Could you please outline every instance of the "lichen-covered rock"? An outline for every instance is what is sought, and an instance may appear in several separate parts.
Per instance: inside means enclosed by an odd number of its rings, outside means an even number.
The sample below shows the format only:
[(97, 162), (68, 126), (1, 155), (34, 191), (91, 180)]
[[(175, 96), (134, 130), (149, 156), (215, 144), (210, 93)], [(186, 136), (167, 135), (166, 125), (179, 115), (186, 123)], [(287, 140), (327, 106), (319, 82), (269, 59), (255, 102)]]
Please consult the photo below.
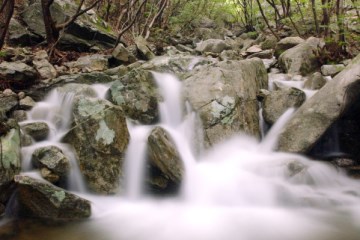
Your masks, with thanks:
[(288, 88), (290, 89), (279, 90), (271, 92), (267, 95), (265, 95), (263, 102), (263, 116), (265, 121), (269, 124), (274, 124), (277, 120), (288, 108), (293, 107), (297, 108), (301, 106), (304, 102), (306, 100), (306, 96), (304, 92), (298, 89), (294, 88)]
[(333, 65), (325, 65), (321, 66), (321, 73), (325, 76), (334, 76), (345, 68), (346, 67), (342, 64), (335, 64)]
[(309, 76), (307, 80), (305, 80), (304, 84), (304, 88), (313, 90), (317, 90), (321, 88), (327, 83), (326, 79), (322, 76), (320, 72), (316, 72)]
[(167, 131), (160, 127), (155, 127), (151, 132), (148, 138), (148, 149), (149, 163), (151, 167), (157, 169), (151, 171), (149, 182), (151, 183), (154, 182), (161, 177), (165, 180), (166, 184), (164, 184), (164, 191), (168, 186), (174, 187), (175, 184), (179, 188), (183, 175), (184, 169), (182, 161), (178, 151), (171, 137)]
[(19, 88), (24, 88), (33, 84), (37, 78), (38, 74), (34, 68), (22, 62), (8, 62), (4, 61), (0, 63), (0, 79), (4, 79), (8, 80), (11, 85), (16, 87)]
[(259, 52), (255, 53), (254, 53), (248, 56), (247, 58), (252, 58), (257, 57), (263, 59), (271, 59), (273, 56), (273, 50), (266, 50), (262, 51)]
[(44, 122), (33, 122), (31, 123), (26, 123), (21, 126), (21, 129), (27, 134), (31, 136), (34, 140), (39, 141), (45, 140), (48, 136), (50, 131), (49, 126)]
[(305, 42), (305, 40), (299, 37), (287, 37), (282, 39), (276, 44), (275, 48), (275, 52), (274, 55), (278, 58), (281, 54), (287, 50), (296, 46), (301, 43)]
[(58, 88), (57, 89), (58, 92), (66, 94), (72, 92), (76, 96), (82, 95), (83, 96), (96, 97), (97, 95), (95, 91), (90, 85), (84, 84), (72, 83), (70, 83)]
[(9, 121), (6, 123), (0, 121), (0, 129), (1, 147), (0, 170), (0, 204), (5, 204), (13, 193), (12, 184), (14, 176), (20, 173), (21, 168), (20, 135), (20, 131), (18, 125), (13, 121)]
[(122, 175), (122, 168), (123, 156), (129, 141), (129, 135), (123, 111), (120, 107), (116, 106), (105, 100), (97, 99), (84, 96), (79, 96), (74, 99), (73, 114), (73, 127), (64, 140), (73, 146), (77, 155), (81, 171), (85, 178), (90, 189), (95, 192), (106, 194), (116, 192), (119, 185), (119, 180)]
[(282, 69), (288, 73), (295, 74), (300, 74), (304, 76), (314, 71), (319, 67), (319, 63), (316, 56), (314, 52), (317, 50), (317, 46), (320, 46), (320, 39), (310, 38), (302, 43), (301, 43), (294, 47), (289, 49), (282, 53), (279, 57), (279, 65)]
[(91, 206), (90, 202), (64, 190), (47, 183), (25, 176), (17, 175), (14, 179), (17, 184), (19, 208), (19, 215), (25, 217), (32, 217), (55, 221), (70, 221), (83, 219), (91, 217)]
[(158, 105), (158, 101), (159, 97), (157, 91), (154, 79), (150, 71), (142, 70), (133, 70), (118, 80), (114, 82), (110, 88), (109, 100), (122, 108), (127, 116), (142, 123), (147, 124), (155, 123), (159, 119)]
[(0, 178), (0, 185), (6, 184), (13, 180), (13, 177), (20, 172), (21, 165), (20, 160), (20, 133), (19, 129), (15, 128), (11, 128), (5, 133), (1, 134), (1, 144), (2, 146), (1, 153)]
[(200, 115), (203, 124), (205, 136), (205, 141), (209, 146), (242, 131), (250, 135), (259, 136), (259, 130), (258, 105), (256, 97), (257, 92), (262, 88), (267, 88), (268, 82), (268, 77), (263, 62), (259, 59), (253, 59), (238, 61), (225, 61), (195, 69), (191, 76), (185, 80), (184, 89), (184, 97)]
[(305, 153), (310, 150), (331, 125), (360, 97), (360, 55), (358, 55), (343, 71), (338, 74), (299, 108), (292, 118), (285, 127), (279, 138), (279, 150), (283, 151)]
[(148, 43), (147, 42), (142, 36), (138, 36), (135, 40), (136, 47), (142, 58), (142, 59), (146, 60), (150, 60), (154, 58), (155, 56), (155, 55), (151, 50)]
[(61, 149), (55, 146), (48, 146), (42, 147), (37, 149), (33, 152), (31, 161), (32, 161), (33, 166), (37, 168), (42, 170), (41, 172), (43, 177), (47, 180), (54, 183), (58, 182), (60, 179), (64, 179), (67, 175), (70, 169), (70, 162), (68, 158), (64, 154)]
[(224, 40), (216, 39), (208, 39), (197, 44), (196, 51), (203, 53), (209, 52), (212, 53), (220, 53), (224, 50), (230, 49), (230, 47)]

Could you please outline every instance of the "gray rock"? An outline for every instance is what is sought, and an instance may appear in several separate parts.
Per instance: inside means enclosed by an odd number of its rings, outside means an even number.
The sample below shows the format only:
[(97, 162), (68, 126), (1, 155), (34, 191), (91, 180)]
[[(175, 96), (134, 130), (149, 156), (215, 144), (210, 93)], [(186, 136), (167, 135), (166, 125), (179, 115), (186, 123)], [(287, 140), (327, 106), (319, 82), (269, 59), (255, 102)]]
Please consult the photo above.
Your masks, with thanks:
[(304, 92), (298, 89), (294, 88), (288, 88), (290, 89), (280, 90), (274, 91), (264, 97), (263, 104), (263, 116), (265, 121), (269, 124), (274, 124), (277, 120), (288, 108), (293, 107), (297, 108), (301, 106), (306, 100), (306, 96)]
[(258, 53), (262, 51), (261, 47), (258, 45), (252, 45), (252, 46), (247, 49), (246, 48), (246, 53), (250, 55), (251, 54)]
[(70, 162), (68, 158), (64, 154), (61, 149), (55, 146), (49, 146), (43, 147), (37, 149), (33, 152), (31, 161), (34, 167), (41, 169), (42, 176), (47, 180), (53, 183), (57, 182), (61, 179), (64, 179), (67, 175), (70, 169)]
[(220, 53), (224, 50), (230, 49), (230, 47), (224, 40), (216, 39), (208, 39), (197, 44), (196, 51), (203, 53), (207, 52), (214, 53)]
[(342, 71), (345, 67), (345, 65), (341, 64), (335, 64), (333, 65), (325, 65), (321, 66), (321, 73), (325, 76), (332, 76), (332, 77), (336, 75), (338, 73)]
[(12, 118), (16, 120), (18, 122), (24, 121), (27, 120), (27, 115), (26, 111), (22, 110), (16, 110), (12, 112), (11, 117)]
[(2, 156), (0, 160), (1, 163), (0, 168), (0, 187), (7, 184), (12, 181), (14, 176), (20, 172), (21, 166), (20, 155), (21, 157), (20, 150), (20, 133), (19, 129), (11, 128), (6, 132), (1, 134)]
[(66, 94), (67, 93), (72, 93), (76, 96), (82, 95), (83, 96), (93, 97), (97, 97), (97, 93), (95, 91), (90, 85), (84, 84), (72, 83), (70, 83), (58, 88), (57, 89), (58, 92)]
[(97, 99), (83, 96), (79, 96), (74, 100), (73, 113), (73, 127), (65, 137), (64, 141), (71, 144), (74, 148), (78, 158), (80, 169), (86, 180), (90, 189), (95, 192), (105, 194), (116, 192), (119, 185), (119, 180), (122, 175), (122, 167), (123, 157), (129, 141), (129, 135), (123, 111), (120, 107), (116, 106), (105, 100)]
[(315, 54), (314, 55), (314, 51), (317, 50), (317, 46), (320, 46), (320, 40), (317, 41), (318, 44), (314, 43), (314, 38), (309, 38), (307, 41), (300, 44), (283, 52), (279, 57), (279, 65), (282, 69), (288, 73), (295, 74), (307, 75), (315, 70), (319, 67), (319, 63)]
[(160, 72), (175, 73), (173, 74), (179, 75), (188, 72), (197, 67), (217, 62), (214, 58), (210, 58), (197, 56), (178, 54), (179, 55), (167, 56), (160, 56), (153, 59), (147, 62), (141, 66), (142, 69)]
[(135, 61), (135, 57), (126, 49), (124, 45), (120, 43), (116, 47), (113, 51), (112, 54), (113, 57), (118, 60), (125, 63), (132, 62), (133, 62), (134, 59)]
[(20, 109), (27, 110), (29, 110), (33, 108), (36, 104), (36, 103), (31, 97), (27, 96), (19, 101), (19, 105)]
[(12, 18), (10, 22), (9, 29), (8, 34), (9, 32), (9, 38), (8, 42), (12, 45), (21, 46), (29, 46), (34, 45), (41, 42), (42, 41), (42, 37), (32, 33), (25, 27), (16, 19)]
[(46, 59), (41, 59), (37, 60), (33, 60), (33, 64), (35, 68), (38, 72), (39, 73), (41, 78), (44, 79), (51, 79), (56, 77), (57, 76), (57, 72), (53, 65)]
[(70, 68), (75, 69), (81, 72), (86, 72), (103, 71), (107, 69), (109, 64), (108, 61), (108, 56), (107, 56), (100, 54), (94, 54), (92, 55), (88, 55), (78, 58), (78, 60), (74, 62), (69, 62), (64, 65), (68, 66)]
[[(166, 132), (163, 128), (159, 127), (155, 127), (148, 138), (148, 148), (149, 160), (151, 167), (155, 168), (159, 170), (161, 176), (165, 178), (168, 182), (170, 181), (174, 184), (179, 185), (181, 181), (183, 176), (184, 168), (183, 163), (175, 145), (168, 132)], [(150, 181), (157, 177), (160, 176), (150, 176), (153, 178)], [(165, 184), (169, 186), (169, 183)], [(157, 172), (156, 170), (152, 172)]]
[(275, 48), (277, 43), (277, 41), (276, 37), (272, 36), (267, 36), (265, 40), (260, 44), (261, 49), (266, 50), (276, 49)]
[(316, 72), (314, 73), (308, 77), (308, 78), (304, 83), (304, 88), (313, 90), (317, 90), (321, 88), (327, 83), (326, 79), (322, 76), (320, 72)]
[(21, 126), (21, 129), (27, 134), (31, 136), (34, 140), (39, 141), (45, 140), (48, 136), (50, 131), (49, 126), (44, 122), (34, 122), (32, 123), (26, 123)]
[(20, 208), (19, 215), (25, 217), (34, 217), (54, 221), (64, 221), (64, 222), (89, 218), (91, 214), (91, 206), (90, 202), (64, 190), (47, 183), (25, 176), (17, 175), (14, 179), (17, 184), (18, 198)]
[(360, 54), (350, 64), (331, 81), (329, 82), (322, 88), (311, 98), (302, 105), (287, 124), (279, 139), (279, 150), (284, 151), (305, 153), (311, 149), (316, 142), (335, 121), (337, 119), (342, 115), (344, 111), (354, 103), (354, 99), (358, 99), (360, 96)]
[(2, 93), (0, 93), (0, 112), (5, 113), (3, 114), (8, 113), (12, 110), (13, 110), (17, 107), (19, 103), (18, 100), (18, 96), (14, 93), (13, 92), (9, 94), (8, 95), (5, 91)]
[(140, 53), (141, 57), (145, 60), (150, 60), (154, 58), (155, 56), (155, 55), (151, 50), (148, 43), (147, 42), (143, 37), (139, 36), (135, 39), (135, 43), (137, 48)]
[[(96, 46), (101, 49), (106, 49), (112, 47), (116, 40), (115, 34), (112, 31), (101, 18), (95, 15), (94, 11), (88, 11), (88, 12), (80, 16), (75, 22), (65, 29), (65, 33), (60, 39), (58, 45), (61, 49), (68, 50), (89, 51), (91, 47)], [(40, 1), (37, 0), (24, 9), (24, 10), (20, 15), (23, 22), (28, 26), (28, 30), (44, 39), (46, 35), (43, 20), (43, 18)], [(55, 0), (51, 7), (51, 13), (57, 23), (62, 23), (69, 19), (77, 11), (77, 6), (73, 1), (67, 0)]]
[(133, 70), (124, 76), (119, 80), (115, 81), (110, 88), (109, 95), (109, 100), (122, 108), (127, 116), (142, 123), (147, 124), (155, 123), (158, 119), (159, 115), (158, 108), (158, 101), (159, 97), (158, 95), (156, 86), (152, 75), (150, 71), (142, 70)]
[(240, 51), (234, 50), (225, 50), (221, 52), (220, 56), (219, 56), (222, 61), (231, 60), (242, 60), (243, 58), (239, 52)]
[(258, 114), (257, 110), (258, 106), (256, 95), (261, 88), (267, 88), (268, 80), (266, 69), (260, 59), (251, 59), (239, 61), (225, 61), (195, 69), (191, 76), (184, 81), (184, 99), (189, 101), (195, 111), (199, 112), (203, 125), (207, 144), (211, 145), (242, 131), (250, 135), (259, 136)]
[(305, 40), (299, 37), (287, 37), (282, 39), (276, 44), (275, 49), (275, 51), (274, 56), (278, 58), (281, 54), (287, 50), (296, 46), (301, 43), (305, 42)]
[(0, 78), (9, 80), (12, 86), (15, 86), (19, 88), (24, 88), (33, 84), (37, 78), (39, 76), (38, 75), (35, 69), (28, 65), (24, 63), (20, 62), (8, 62), (4, 61), (0, 63)]
[(271, 59), (273, 56), (273, 50), (265, 50), (260, 52), (254, 53), (252, 54), (247, 57), (248, 58), (252, 58), (257, 57), (261, 59)]

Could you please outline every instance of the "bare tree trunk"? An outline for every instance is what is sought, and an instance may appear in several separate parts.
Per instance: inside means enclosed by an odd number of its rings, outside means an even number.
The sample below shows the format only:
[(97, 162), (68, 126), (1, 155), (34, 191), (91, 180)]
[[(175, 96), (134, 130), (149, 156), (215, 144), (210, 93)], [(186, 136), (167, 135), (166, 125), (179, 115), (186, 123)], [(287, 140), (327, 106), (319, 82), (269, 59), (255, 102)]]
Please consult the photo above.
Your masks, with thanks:
[(14, 8), (14, 0), (3, 0), (1, 5), (0, 6), (0, 50), (1, 50), (4, 44), (10, 21), (13, 14)]
[(338, 29), (338, 42), (340, 45), (343, 52), (346, 52), (345, 39), (345, 35), (344, 16), (344, 5), (343, 7), (344, 1), (342, 0), (336, 0), (336, 13)]
[(315, 0), (311, 0), (311, 6), (313, 14), (314, 22), (315, 22), (316, 32), (318, 36), (319, 34), (319, 25), (317, 17), (315, 2)]
[(265, 22), (269, 29), (279, 42), (280, 38), (279, 37), (271, 27), (264, 13), (261, 5), (260, 0), (256, 0), (261, 14)]
[(329, 4), (330, 4), (329, 0), (321, 0), (322, 4), (322, 8), (323, 14), (322, 22), (321, 23), (322, 27), (321, 27), (323, 31), (325, 37), (327, 37), (329, 33), (329, 26), (330, 22), (329, 9), (330, 8)]

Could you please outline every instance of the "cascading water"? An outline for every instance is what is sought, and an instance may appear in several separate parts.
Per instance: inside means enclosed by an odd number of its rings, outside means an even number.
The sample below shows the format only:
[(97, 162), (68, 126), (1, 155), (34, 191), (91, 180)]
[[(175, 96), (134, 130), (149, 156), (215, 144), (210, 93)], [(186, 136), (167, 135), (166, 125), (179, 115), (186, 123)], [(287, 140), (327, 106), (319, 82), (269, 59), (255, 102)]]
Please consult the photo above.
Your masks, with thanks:
[(62, 231), (46, 229), (47, 238), (58, 239), (81, 238), (81, 239), (170, 240), (198, 239), (205, 240), (324, 240), (358, 240), (360, 235), (360, 182), (350, 179), (330, 165), (312, 161), (298, 155), (271, 151), (276, 143), (277, 131), (291, 114), (291, 110), (287, 112), (268, 134), (262, 143), (247, 136), (240, 135), (215, 146), (200, 156), (196, 155), (191, 147), (194, 136), (194, 115), (190, 114), (183, 118), (182, 114), (184, 108), (178, 100), (169, 100), (173, 96), (181, 96), (173, 92), (180, 91), (181, 86), (173, 76), (162, 74), (154, 74), (161, 89), (170, 95), (163, 94), (164, 100), (161, 110), (161, 125), (171, 134), (184, 162), (186, 173), (181, 192), (177, 196), (164, 199), (153, 199), (142, 194), (141, 184), (144, 178), (146, 139), (152, 126), (130, 126), (131, 141), (126, 158), (125, 170), (127, 174), (125, 196), (105, 196), (82, 195), (92, 201), (93, 215), (91, 220), (80, 224), (73, 224)]

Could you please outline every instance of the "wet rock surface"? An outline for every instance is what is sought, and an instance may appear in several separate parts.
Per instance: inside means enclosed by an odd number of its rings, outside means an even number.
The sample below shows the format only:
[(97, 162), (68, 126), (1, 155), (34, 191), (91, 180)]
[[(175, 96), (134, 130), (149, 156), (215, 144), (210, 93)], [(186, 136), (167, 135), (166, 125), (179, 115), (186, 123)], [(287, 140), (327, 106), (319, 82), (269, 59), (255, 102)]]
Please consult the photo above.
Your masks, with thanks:
[(27, 176), (18, 175), (14, 178), (17, 185), (19, 208), (19, 214), (24, 217), (32, 217), (54, 221), (71, 221), (89, 218), (91, 214), (91, 207), (90, 202), (64, 190), (48, 183), (37, 180)]

